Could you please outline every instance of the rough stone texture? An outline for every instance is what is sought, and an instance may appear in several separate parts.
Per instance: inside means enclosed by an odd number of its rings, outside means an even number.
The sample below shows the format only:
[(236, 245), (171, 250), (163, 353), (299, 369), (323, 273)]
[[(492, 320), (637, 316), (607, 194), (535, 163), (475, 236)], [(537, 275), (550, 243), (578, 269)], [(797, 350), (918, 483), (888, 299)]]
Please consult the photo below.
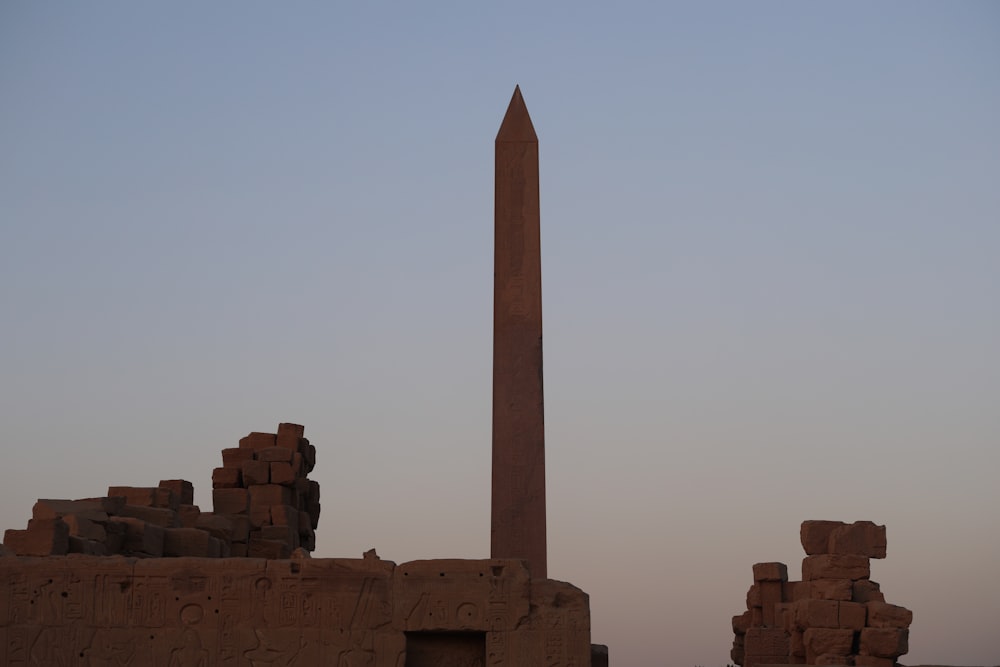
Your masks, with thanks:
[[(820, 655), (833, 655), (845, 657), (852, 653), (852, 647), (855, 633), (851, 630), (847, 629), (815, 628), (809, 628), (803, 631), (803, 641), (806, 652), (806, 664), (823, 664), (816, 661)], [(846, 664), (848, 660), (839, 660), (838, 664)]]
[(9, 550), (18, 555), (31, 556), (63, 555), (69, 552), (69, 527), (61, 518), (30, 519), (26, 530), (9, 529), (5, 531), (4, 544)]
[(839, 627), (855, 630), (860, 630), (866, 626), (867, 618), (867, 609), (866, 605), (859, 603), (844, 601), (839, 602)]
[(879, 601), (884, 602), (884, 596), (881, 592), (880, 585), (876, 582), (869, 580), (852, 581), (852, 595), (851, 600), (857, 602), (866, 603), (872, 601)]
[(788, 582), (787, 567), (784, 563), (776, 562), (769, 562), (767, 563), (758, 563), (753, 565), (753, 577), (755, 582), (769, 581)]
[(494, 303), (491, 557), (496, 558), (526, 559), (534, 576), (544, 578), (547, 572), (543, 392), (538, 140), (519, 89), (515, 90), (495, 141), (495, 216)]
[(808, 582), (809, 587), (810, 597), (817, 599), (836, 600), (852, 600), (852, 580), (848, 579), (816, 579)]
[(860, 654), (878, 657), (894, 659), (908, 651), (908, 629), (884, 628), (864, 628), (860, 634)]
[(912, 611), (900, 606), (885, 603), (884, 601), (871, 601), (867, 603), (867, 608), (868, 626), (876, 628), (908, 628), (912, 622), (913, 615)]
[[(803, 561), (803, 581), (789, 582), (781, 563), (758, 563), (753, 566), (754, 583), (747, 592), (747, 611), (732, 619), (734, 639), (731, 655), (734, 663), (748, 667), (772, 664), (854, 665), (858, 667), (892, 667), (898, 657), (907, 651), (908, 627), (912, 620), (912, 611), (886, 603), (878, 584), (870, 580), (870, 558), (885, 556), (885, 527), (866, 521), (849, 524), (833, 521), (805, 521), (799, 530), (802, 544), (808, 555)], [(787, 638), (787, 651), (781, 652), (781, 637)]]
[(861, 521), (837, 527), (830, 534), (828, 546), (830, 554), (862, 555), (871, 558), (885, 558), (887, 545), (886, 536), (886, 529), (884, 525), (877, 525), (870, 521)]
[(839, 628), (839, 601), (808, 599), (793, 603), (794, 613), (794, 623), (796, 628), (803, 631), (809, 628)]
[(520, 561), (422, 561), (398, 565), (377, 558), (288, 560), (176, 558), (160, 559), (72, 556), (40, 559), (0, 558), (0, 581), (4, 582), (4, 613), (0, 615), (0, 664), (267, 665), (368, 665), (382, 667), (416, 664), (430, 653), (433, 665), (451, 665), (474, 644), (488, 660), (470, 664), (507, 665), (590, 665), (588, 596), (571, 585), (556, 581), (532, 579)]
[(870, 575), (870, 563), (868, 557), (862, 555), (838, 554), (825, 554), (804, 557), (802, 565), (802, 575), (804, 580), (809, 581), (820, 579), (848, 579), (853, 580), (868, 579)]
[(829, 553), (829, 539), (832, 532), (837, 528), (846, 525), (842, 522), (838, 521), (807, 520), (802, 523), (800, 527), (800, 541), (807, 555), (825, 554)]
[(172, 492), (177, 498), (180, 505), (194, 505), (193, 495), (194, 493), (193, 485), (190, 481), (177, 479), (179, 480), (160, 480), (158, 487), (162, 489), (166, 489)]

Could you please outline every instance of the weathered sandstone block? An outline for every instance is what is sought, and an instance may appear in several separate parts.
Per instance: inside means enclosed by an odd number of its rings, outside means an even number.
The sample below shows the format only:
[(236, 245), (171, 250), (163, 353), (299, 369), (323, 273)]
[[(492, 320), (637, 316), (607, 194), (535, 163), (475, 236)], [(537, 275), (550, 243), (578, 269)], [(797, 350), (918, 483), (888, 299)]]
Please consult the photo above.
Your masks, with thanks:
[(242, 468), (243, 461), (254, 460), (254, 450), (251, 448), (227, 448), (222, 450), (223, 466), (229, 468)]
[(170, 489), (154, 487), (111, 486), (108, 490), (108, 497), (125, 497), (127, 505), (148, 507), (165, 508), (176, 511), (180, 503), (178, 498)]
[(178, 516), (182, 527), (194, 527), (201, 513), (200, 508), (196, 505), (185, 505), (179, 505)]
[(276, 447), (263, 449), (256, 451), (255, 458), (260, 461), (273, 462), (281, 462), (290, 463), (294, 454), (294, 450), (278, 446)]
[(739, 615), (733, 616), (732, 619), (732, 627), (735, 634), (743, 636), (750, 627), (750, 613), (749, 610)]
[(293, 471), (291, 463), (285, 462), (274, 462), (270, 464), (270, 479), (271, 483), (286, 486), (293, 486), (296, 476)]
[(877, 525), (870, 521), (859, 521), (854, 523), (837, 527), (831, 533), (829, 539), (829, 553), (834, 554), (860, 555), (872, 558), (886, 558), (886, 529), (884, 525)]
[(894, 667), (896, 663), (894, 658), (885, 658), (863, 655), (856, 655), (854, 658), (854, 665), (857, 667)]
[(789, 633), (789, 657), (800, 659), (801, 663), (797, 660), (788, 660), (792, 664), (800, 664), (805, 662), (806, 652), (804, 637), (804, 633), (800, 630), (794, 630)]
[(872, 601), (884, 601), (884, 596), (880, 590), (880, 585), (876, 582), (869, 580), (860, 580), (852, 582), (852, 601), (862, 603), (866, 603)]
[(124, 525), (125, 534), (122, 552), (129, 554), (142, 554), (154, 557), (162, 557), (163, 551), (165, 528), (149, 523), (140, 519), (129, 517), (117, 517), (108, 523)]
[(59, 517), (49, 519), (32, 519), (28, 521), (27, 530), (17, 530), (9, 529), (5, 532), (4, 541), (5, 546), (19, 556), (36, 556), (63, 555), (68, 553), (69, 543), (69, 529), (66, 523)]
[(268, 507), (276, 505), (292, 505), (292, 494), (290, 489), (284, 486), (272, 484), (262, 484), (249, 487), (250, 501), (251, 507)]
[(121, 554), (125, 548), (126, 536), (126, 525), (113, 519), (104, 524), (106, 535), (105, 544), (108, 555)]
[(249, 538), (249, 534), (251, 529), (251, 523), (248, 515), (224, 515), (231, 521), (233, 530), (232, 537), (232, 542), (247, 542)]
[[(208, 557), (210, 553), (209, 541), (212, 536), (206, 531), (195, 528), (167, 528), (164, 533), (163, 555), (177, 557), (185, 556), (196, 557)], [(218, 546), (215, 550), (218, 558)]]
[(277, 446), (285, 448), (294, 451), (298, 449), (300, 439), (304, 438), (304, 428), (302, 425), (289, 423), (279, 423), (276, 436)]
[(104, 542), (82, 538), (78, 536), (70, 535), (68, 539), (68, 554), (80, 554), (92, 556), (103, 556), (110, 555)]
[(912, 611), (901, 606), (886, 603), (883, 601), (871, 601), (867, 603), (868, 625), (875, 628), (908, 628), (912, 622), (913, 615)]
[(784, 563), (776, 562), (767, 562), (765, 563), (757, 563), (753, 565), (753, 576), (755, 583), (766, 581), (788, 582), (787, 567)]
[(277, 505), (270, 508), (271, 520), (271, 524), (278, 526), (291, 526), (297, 533), (299, 529), (299, 520), (300, 512), (293, 507), (286, 505)]
[(248, 545), (247, 555), (251, 558), (280, 559), (286, 559), (290, 557), (292, 548), (286, 543), (281, 541), (258, 538), (250, 538)]
[[(106, 531), (103, 524), (74, 514), (70, 514), (62, 517), (69, 530), (69, 535), (89, 540), (104, 542), (106, 538)], [(105, 523), (107, 522), (107, 518), (105, 514)]]
[(318, 525), (321, 510), (321, 503), (310, 501), (305, 508), (310, 517), (311, 524), (315, 530)]
[[(522, 561), (492, 559), (487, 561), (445, 560), (415, 561), (396, 567), (393, 577), (393, 587), (396, 597), (394, 625), (409, 631), (439, 631), (449, 628), (472, 631), (509, 631), (519, 626), (528, 615), (531, 601), (531, 581)], [(472, 608), (462, 604), (464, 600), (489, 599), (491, 589), (503, 583), (507, 603), (495, 619), (486, 609)], [(428, 590), (433, 590), (433, 596), (426, 596)], [(567, 604), (575, 600), (567, 596)]]
[(838, 521), (808, 520), (802, 523), (800, 527), (800, 537), (801, 543), (807, 555), (813, 555), (829, 553), (829, 539), (832, 532), (837, 528), (846, 525), (842, 522)]
[(781, 626), (776, 617), (776, 608), (782, 601), (782, 590), (781, 581), (776, 580), (760, 581), (761, 605), (764, 625), (770, 627)]
[(867, 607), (863, 604), (846, 601), (841, 601), (839, 604), (839, 627), (855, 630), (859, 630), (866, 626), (867, 612)]
[(797, 629), (804, 630), (811, 628), (825, 628), (834, 629), (839, 628), (839, 601), (829, 600), (804, 599), (793, 603), (795, 624)]
[(126, 504), (122, 509), (118, 516), (136, 518), (151, 524), (157, 525), (166, 528), (180, 527), (181, 525), (178, 513), (168, 508), (145, 506)]
[(908, 629), (882, 628), (869, 628), (861, 629), (859, 654), (887, 658), (896, 658), (908, 651)]
[[(806, 657), (807, 663), (816, 664), (816, 658), (821, 655), (831, 655), (846, 656), (852, 652), (854, 633), (851, 629), (812, 628), (803, 631), (803, 640), (806, 651)], [(847, 663), (844, 661), (839, 664)]]
[(315, 531), (311, 528), (307, 528), (304, 530), (300, 528), (299, 534), (300, 536), (300, 546), (306, 550), (311, 551), (315, 550)]
[(239, 447), (245, 449), (258, 450), (276, 446), (276, 438), (275, 434), (256, 432), (252, 432), (239, 441)]
[[(744, 646), (745, 655), (749, 658), (757, 658), (757, 662), (763, 662), (762, 658), (769, 658), (776, 657), (787, 658), (790, 652), (789, 634), (778, 628), (750, 628), (745, 635)], [(785, 663), (782, 659), (778, 664)]]
[(792, 582), (782, 582), (782, 595), (784, 601), (791, 602), (811, 597), (810, 590), (810, 582), (804, 581), (796, 581)]
[(249, 508), (249, 492), (245, 489), (213, 489), (213, 500), (214, 512), (217, 514), (243, 514), (247, 512)]
[(304, 468), (307, 473), (312, 472), (316, 463), (316, 448), (309, 443), (307, 439), (301, 439), (300, 444), (299, 451), (302, 455)]
[(258, 531), (262, 526), (271, 525), (271, 506), (263, 504), (252, 504), (248, 514), (251, 529)]
[(176, 480), (161, 480), (159, 483), (159, 488), (165, 488), (174, 493), (178, 500), (179, 504), (184, 505), (194, 505), (193, 493), (194, 495), (193, 485), (190, 481), (178, 479)]
[(803, 559), (802, 570), (803, 579), (809, 581), (820, 579), (849, 579), (853, 580), (868, 579), (870, 575), (870, 565), (868, 557), (853, 555), (843, 555), (825, 554), (821, 555), (808, 556)]
[(298, 532), (289, 526), (283, 526), (267, 525), (260, 528), (260, 538), (267, 540), (274, 540), (281, 541), (289, 545), (292, 549), (300, 547), (300, 541)]
[(270, 466), (268, 462), (253, 460), (243, 462), (242, 469), (242, 475), (243, 485), (248, 488), (260, 485), (267, 485), (270, 481)]
[(233, 542), (234, 528), (234, 522), (229, 516), (210, 513), (202, 513), (195, 524), (195, 528), (206, 532), (212, 536), (226, 542)]
[(778, 627), (790, 633), (796, 630), (795, 619), (795, 610), (794, 603), (790, 602), (785, 602), (774, 605), (775, 612), (774, 613), (775, 618), (774, 627)]
[[(532, 609), (521, 629), (507, 633), (510, 638), (510, 651), (507, 664), (518, 665), (537, 665), (547, 663), (554, 665), (587, 665), (590, 657), (589, 633), (590, 621), (588, 595), (569, 583), (545, 579), (535, 579), (531, 584)], [(473, 625), (475, 618), (483, 616), (464, 604), (455, 614), (456, 623)], [(554, 639), (551, 632), (562, 623), (562, 637)], [(545, 656), (542, 660), (535, 656)]]
[(808, 582), (810, 597), (815, 599), (838, 600), (851, 601), (853, 592), (851, 579), (816, 579)]
[(242, 465), (240, 468), (230, 467), (221, 467), (213, 469), (212, 480), (214, 489), (229, 488), (242, 488)]
[[(107, 521), (109, 512), (109, 505), (98, 501), (39, 499), (32, 508), (32, 519), (51, 519), (58, 518), (71, 514), (94, 521)], [(124, 503), (117, 504), (113, 503), (110, 509), (119, 510)]]

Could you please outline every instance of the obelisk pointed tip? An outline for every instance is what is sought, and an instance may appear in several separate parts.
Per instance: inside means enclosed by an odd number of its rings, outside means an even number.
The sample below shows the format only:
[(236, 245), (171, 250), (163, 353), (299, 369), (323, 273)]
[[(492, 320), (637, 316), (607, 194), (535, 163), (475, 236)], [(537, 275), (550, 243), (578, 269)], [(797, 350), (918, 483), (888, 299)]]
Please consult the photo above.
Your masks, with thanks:
[(516, 86), (496, 138), (496, 142), (537, 142), (537, 137), (518, 84)]

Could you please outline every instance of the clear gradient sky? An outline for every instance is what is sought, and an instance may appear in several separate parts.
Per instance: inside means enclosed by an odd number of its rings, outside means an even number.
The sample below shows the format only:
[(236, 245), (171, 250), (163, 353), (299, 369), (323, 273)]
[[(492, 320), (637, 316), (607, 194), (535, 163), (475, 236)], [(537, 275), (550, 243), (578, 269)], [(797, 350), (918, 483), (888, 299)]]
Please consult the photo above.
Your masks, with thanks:
[(730, 617), (743, 611), (753, 562), (781, 560), (799, 577), (802, 519), (872, 520), (888, 525), (888, 558), (872, 564), (888, 600), (915, 611), (907, 663), (1000, 664), (1000, 587), (1000, 2), (385, 3), (251, 2), (4, 2), (0, 3), (0, 420), (0, 529), (24, 526), (36, 497), (93, 497), (112, 484), (151, 485), (164, 478), (190, 478), (202, 508), (211, 509), (210, 472), (245, 433), (297, 421), (318, 448), (323, 510), (315, 556), (358, 557), (371, 546), (389, 560), (489, 556), (493, 139), (515, 84), (520, 84), (540, 138), (550, 576), (573, 582), (591, 594), (594, 642), (608, 643), (616, 666), (717, 666), (729, 662)]

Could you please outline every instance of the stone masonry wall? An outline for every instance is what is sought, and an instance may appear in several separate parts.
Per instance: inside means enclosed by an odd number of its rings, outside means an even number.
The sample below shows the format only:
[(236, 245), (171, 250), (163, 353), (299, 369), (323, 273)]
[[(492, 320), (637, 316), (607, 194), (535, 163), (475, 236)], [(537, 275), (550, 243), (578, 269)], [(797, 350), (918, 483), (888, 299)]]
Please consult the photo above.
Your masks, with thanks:
[(203, 512), (193, 504), (193, 485), (186, 480), (163, 480), (155, 487), (110, 486), (106, 496), (77, 500), (38, 500), (25, 530), (7, 529), (3, 538), (6, 550), (20, 556), (41, 556), (79, 554), (99, 556), (120, 555), (139, 557), (213, 557), (248, 556), (266, 558), (288, 558), (296, 548), (313, 551), (320, 510), (318, 483), (307, 478), (315, 465), (316, 453), (301, 425), (282, 423), (275, 434), (253, 432), (239, 441), (239, 447), (222, 450), (223, 466), (213, 471), (213, 512)]
[(870, 558), (884, 558), (886, 554), (886, 528), (865, 520), (850, 524), (834, 521), (806, 521), (801, 525), (800, 538), (807, 555), (802, 564), (802, 581), (788, 581), (786, 564), (780, 563), (758, 563), (753, 566), (754, 583), (747, 593), (747, 612), (733, 617), (734, 643), (731, 655), (736, 664), (749, 667), (766, 664), (854, 665), (860, 667), (894, 667), (897, 658), (907, 652), (908, 628), (912, 620), (912, 612), (902, 607), (886, 603), (878, 583), (870, 580)]
[(210, 665), (241, 666), (282, 665), (392, 667), (463, 667), (481, 665), (587, 667), (590, 663), (590, 623), (588, 595), (567, 583), (531, 578), (521, 560), (432, 560), (396, 565), (370, 554), (363, 559), (302, 559), (298, 560), (98, 557), (79, 555), (40, 558), (0, 557), (0, 665), (137, 665), (157, 667)]

